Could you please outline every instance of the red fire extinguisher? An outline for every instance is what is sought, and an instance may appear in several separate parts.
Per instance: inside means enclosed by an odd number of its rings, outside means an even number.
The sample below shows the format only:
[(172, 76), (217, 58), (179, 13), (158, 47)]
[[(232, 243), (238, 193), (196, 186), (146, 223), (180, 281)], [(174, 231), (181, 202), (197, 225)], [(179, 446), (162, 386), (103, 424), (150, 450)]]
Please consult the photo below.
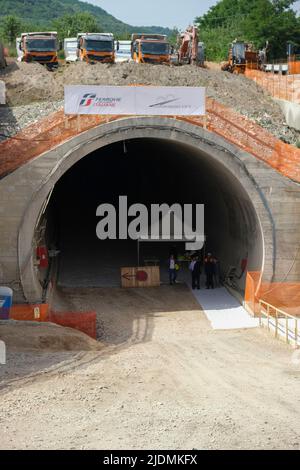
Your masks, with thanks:
[(47, 268), (49, 264), (48, 250), (46, 246), (38, 246), (37, 249), (37, 258), (39, 262), (39, 267), (43, 268)]

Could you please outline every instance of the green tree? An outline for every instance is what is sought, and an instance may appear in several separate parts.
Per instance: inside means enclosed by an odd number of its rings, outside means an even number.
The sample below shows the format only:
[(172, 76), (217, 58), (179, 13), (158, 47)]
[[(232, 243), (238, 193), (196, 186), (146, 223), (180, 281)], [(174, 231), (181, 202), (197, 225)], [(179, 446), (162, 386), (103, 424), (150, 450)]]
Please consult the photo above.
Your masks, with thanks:
[(270, 45), (269, 58), (286, 58), (286, 42), (291, 41), (296, 43), (300, 43), (300, 21), (292, 7), (295, 2), (294, 0), (221, 0), (204, 15), (195, 19), (200, 29), (201, 37), (206, 43), (207, 56), (211, 60), (221, 60), (225, 59), (228, 53), (229, 44), (236, 38), (254, 43), (257, 48), (263, 47), (267, 40)]
[(177, 46), (178, 40), (179, 31), (177, 27), (175, 26), (174, 26), (171, 32), (168, 37), (168, 40), (171, 45), (175, 47)]
[(98, 24), (94, 17), (89, 13), (82, 12), (84, 13), (67, 14), (53, 21), (53, 26), (55, 30), (56, 29), (61, 40), (67, 37), (71, 37), (75, 36), (80, 32), (101, 32), (101, 29)]
[(2, 24), (2, 29), (4, 38), (8, 41), (11, 46), (15, 41), (16, 37), (21, 33), (22, 27), (22, 22), (16, 17), (12, 15), (11, 15), (4, 17)]

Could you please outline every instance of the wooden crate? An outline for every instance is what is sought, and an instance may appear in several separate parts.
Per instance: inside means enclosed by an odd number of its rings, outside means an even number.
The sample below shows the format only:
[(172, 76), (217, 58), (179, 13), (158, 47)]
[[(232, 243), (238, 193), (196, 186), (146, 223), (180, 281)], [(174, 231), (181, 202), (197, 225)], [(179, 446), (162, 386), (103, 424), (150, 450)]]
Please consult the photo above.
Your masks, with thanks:
[(155, 287), (160, 286), (160, 270), (159, 266), (148, 266), (146, 267), (125, 267), (121, 268), (121, 283), (122, 287), (127, 288), (136, 288)]

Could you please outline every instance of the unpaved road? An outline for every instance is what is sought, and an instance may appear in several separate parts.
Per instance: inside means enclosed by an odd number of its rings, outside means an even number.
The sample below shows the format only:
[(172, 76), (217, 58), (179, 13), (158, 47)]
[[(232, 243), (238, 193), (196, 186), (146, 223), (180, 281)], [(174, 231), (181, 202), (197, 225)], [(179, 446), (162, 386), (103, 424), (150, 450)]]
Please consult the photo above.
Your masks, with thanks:
[(74, 308), (84, 305), (89, 309), (96, 308), (99, 316), (98, 332), (106, 346), (103, 351), (47, 353), (9, 353), (7, 366), (0, 367), (1, 381), (1, 409), (0, 414), (1, 432), (0, 449), (138, 449), (142, 448), (161, 449), (244, 449), (251, 448), (262, 449), (283, 448), (300, 449), (300, 367), (291, 362), (293, 351), (259, 329), (238, 331), (213, 331), (187, 288), (181, 285), (173, 287), (165, 286), (158, 289), (123, 291), (119, 289), (109, 289), (67, 292)]

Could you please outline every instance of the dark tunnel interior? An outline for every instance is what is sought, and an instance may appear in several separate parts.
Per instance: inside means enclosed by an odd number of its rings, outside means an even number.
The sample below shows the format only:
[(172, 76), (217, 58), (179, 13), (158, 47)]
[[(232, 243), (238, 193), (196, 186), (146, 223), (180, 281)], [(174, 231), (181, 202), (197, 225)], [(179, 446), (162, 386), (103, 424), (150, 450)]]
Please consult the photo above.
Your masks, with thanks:
[[(127, 195), (129, 204), (142, 203), (148, 206), (153, 203), (181, 204), (196, 203), (205, 205), (205, 230), (206, 242), (201, 254), (212, 252), (220, 261), (221, 269), (224, 274), (231, 265), (239, 268), (243, 259), (248, 258), (248, 270), (260, 270), (262, 263), (263, 245), (260, 227), (254, 207), (240, 182), (222, 165), (209, 156), (192, 147), (169, 140), (153, 139), (135, 139), (115, 143), (86, 156), (68, 170), (55, 185), (47, 210), (47, 246), (60, 250), (58, 284), (67, 287), (87, 287), (120, 286), (120, 266), (137, 266), (137, 241), (129, 240), (99, 240), (96, 235), (96, 227), (99, 219), (96, 215), (96, 210), (100, 203), (108, 203), (118, 206), (119, 196)], [(140, 243), (140, 265), (146, 260), (156, 259), (160, 261), (162, 281), (167, 279), (167, 259), (173, 242)], [(176, 244), (177, 253), (185, 253), (185, 244), (181, 242)], [(243, 276), (240, 282), (241, 291), (244, 284)]]

